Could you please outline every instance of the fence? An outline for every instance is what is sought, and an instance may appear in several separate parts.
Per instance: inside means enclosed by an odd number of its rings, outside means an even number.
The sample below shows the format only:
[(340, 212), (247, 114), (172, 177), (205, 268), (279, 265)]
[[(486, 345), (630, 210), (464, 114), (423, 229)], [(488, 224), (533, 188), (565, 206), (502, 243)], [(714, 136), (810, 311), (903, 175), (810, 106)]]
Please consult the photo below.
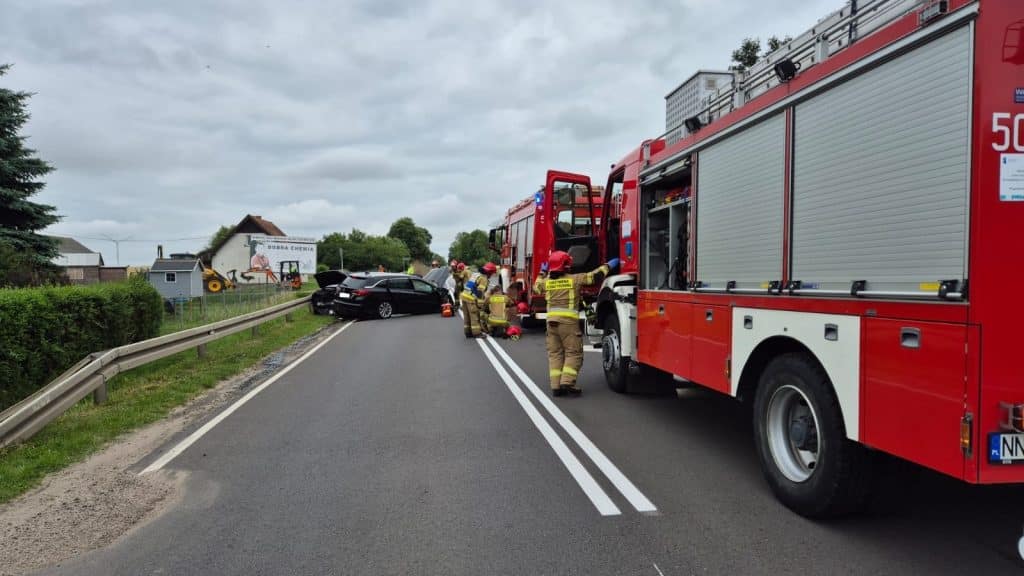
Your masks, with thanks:
[(211, 322), (227, 319), (295, 299), (295, 291), (270, 282), (262, 284), (240, 285), (236, 288), (216, 293), (204, 293), (202, 297), (189, 299), (185, 298), (168, 301), (162, 329), (162, 333), (169, 333)]

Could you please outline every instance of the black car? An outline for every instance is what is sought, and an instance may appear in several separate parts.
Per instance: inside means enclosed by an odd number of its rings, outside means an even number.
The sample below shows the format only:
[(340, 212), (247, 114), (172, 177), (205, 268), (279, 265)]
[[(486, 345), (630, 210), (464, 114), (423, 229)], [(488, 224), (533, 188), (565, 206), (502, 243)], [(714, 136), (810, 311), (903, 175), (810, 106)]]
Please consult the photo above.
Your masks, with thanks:
[(333, 313), (333, 303), (336, 298), (340, 286), (348, 276), (346, 273), (336, 270), (330, 270), (319, 272), (313, 276), (320, 288), (312, 294), (311, 301), (313, 313), (320, 315)]
[(442, 304), (450, 300), (447, 293), (432, 283), (415, 276), (403, 274), (377, 273), (351, 274), (340, 285), (334, 301), (334, 314), (339, 317), (364, 317), (389, 318), (395, 314), (408, 314), (439, 313)]

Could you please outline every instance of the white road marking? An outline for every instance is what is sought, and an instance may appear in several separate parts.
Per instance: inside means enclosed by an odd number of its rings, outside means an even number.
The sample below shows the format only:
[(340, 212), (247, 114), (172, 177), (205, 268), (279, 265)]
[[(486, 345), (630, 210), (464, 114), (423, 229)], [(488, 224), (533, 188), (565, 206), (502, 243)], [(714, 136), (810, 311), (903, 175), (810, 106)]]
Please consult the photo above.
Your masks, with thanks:
[(355, 322), (351, 321), (305, 353), (296, 360), (246, 394), (222, 412), (177, 444), (139, 473), (140, 476), (159, 470), (183, 452), (218, 424), (264, 389), (271, 385), (351, 326)]
[(660, 576), (664, 576), (664, 574), (657, 565), (657, 564), (652, 562), (652, 564)]
[(490, 351), (484, 343), (478, 340), (477, 343), (504, 383), (559, 458), (602, 516), (609, 516), (622, 514), (620, 510), (601, 487), (531, 402), (505, 369)]
[(603, 453), (555, 404), (548, 396), (497, 343), (491, 340), (490, 344), (517, 376), (540, 404), (547, 410), (554, 419), (578, 445), (638, 512), (647, 513), (657, 512), (657, 508)]

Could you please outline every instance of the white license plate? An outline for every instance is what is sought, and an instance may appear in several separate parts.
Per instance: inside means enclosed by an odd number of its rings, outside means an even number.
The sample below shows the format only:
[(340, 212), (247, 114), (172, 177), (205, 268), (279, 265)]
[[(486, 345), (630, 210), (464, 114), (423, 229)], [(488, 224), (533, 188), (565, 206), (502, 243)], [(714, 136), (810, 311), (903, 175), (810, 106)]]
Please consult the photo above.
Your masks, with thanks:
[(990, 462), (1007, 464), (1020, 462), (1024, 462), (1024, 434), (1018, 433), (994, 433), (989, 435), (988, 458)]
[(340, 297), (338, 298), (343, 298), (347, 299), (351, 297), (350, 293), (344, 292), (339, 292), (338, 296)]

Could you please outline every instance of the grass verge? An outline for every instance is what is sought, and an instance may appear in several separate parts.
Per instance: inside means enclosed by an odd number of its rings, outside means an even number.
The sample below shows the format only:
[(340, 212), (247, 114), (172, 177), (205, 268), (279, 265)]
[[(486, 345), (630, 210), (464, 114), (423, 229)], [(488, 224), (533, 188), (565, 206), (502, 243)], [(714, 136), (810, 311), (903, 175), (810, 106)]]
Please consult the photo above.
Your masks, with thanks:
[(254, 338), (248, 330), (208, 343), (206, 358), (198, 359), (195, 350), (188, 350), (119, 375), (108, 383), (108, 402), (101, 406), (94, 405), (90, 397), (79, 403), (27, 442), (0, 451), (0, 503), (10, 500), (39, 484), (47, 474), (60, 470), (92, 454), (120, 435), (163, 418), (174, 408), (183, 404), (224, 379), (242, 372), (269, 354), (330, 323), (334, 317), (312, 315), (306, 308), (292, 313), (293, 321), (275, 320), (262, 325)]

